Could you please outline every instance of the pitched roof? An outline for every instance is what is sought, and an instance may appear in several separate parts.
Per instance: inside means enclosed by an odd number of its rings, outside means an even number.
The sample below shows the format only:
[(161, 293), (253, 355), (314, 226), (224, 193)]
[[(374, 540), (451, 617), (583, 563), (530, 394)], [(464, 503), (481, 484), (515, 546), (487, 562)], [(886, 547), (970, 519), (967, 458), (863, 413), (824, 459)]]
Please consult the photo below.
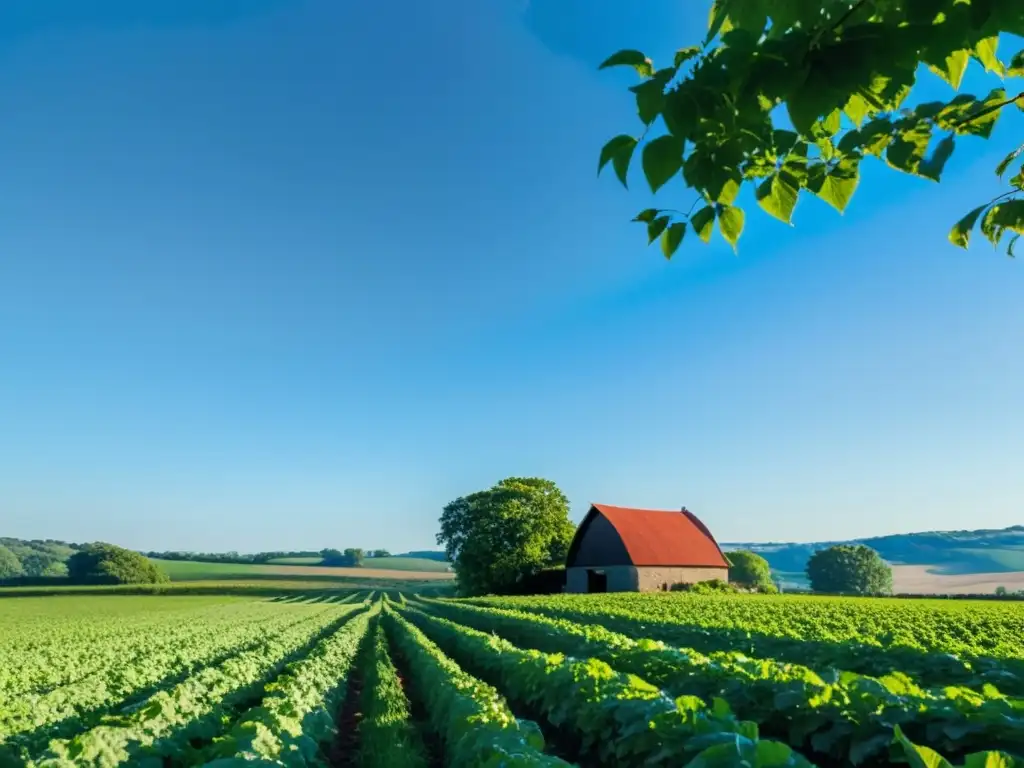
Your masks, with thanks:
[(586, 525), (595, 514), (600, 514), (613, 526), (621, 539), (633, 564), (639, 566), (711, 567), (728, 567), (728, 563), (710, 531), (696, 516), (686, 510), (653, 510), (626, 508), (602, 504), (593, 504), (577, 535), (579, 539)]

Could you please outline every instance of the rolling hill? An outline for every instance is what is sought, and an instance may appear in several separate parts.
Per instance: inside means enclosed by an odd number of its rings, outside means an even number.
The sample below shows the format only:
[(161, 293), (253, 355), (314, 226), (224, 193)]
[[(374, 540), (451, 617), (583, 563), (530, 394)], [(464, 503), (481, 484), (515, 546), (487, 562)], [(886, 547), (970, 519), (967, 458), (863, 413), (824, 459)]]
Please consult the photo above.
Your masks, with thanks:
[(937, 531), (891, 535), (844, 541), (797, 543), (732, 542), (722, 544), (723, 551), (746, 549), (756, 552), (765, 558), (782, 581), (797, 585), (802, 583), (807, 560), (813, 552), (838, 544), (863, 544), (876, 550), (889, 563), (900, 568), (913, 566), (913, 572), (919, 576), (926, 573), (939, 577), (962, 577), (980, 573), (997, 579), (998, 575), (1024, 572), (1024, 524), (1007, 528), (952, 531)]

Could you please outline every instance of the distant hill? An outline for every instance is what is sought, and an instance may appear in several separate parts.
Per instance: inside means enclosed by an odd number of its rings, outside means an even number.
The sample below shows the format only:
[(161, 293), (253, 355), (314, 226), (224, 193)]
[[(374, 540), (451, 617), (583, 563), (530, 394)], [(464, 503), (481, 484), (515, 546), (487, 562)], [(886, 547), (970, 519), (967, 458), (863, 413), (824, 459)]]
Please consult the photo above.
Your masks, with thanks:
[(890, 535), (852, 540), (805, 543), (723, 543), (722, 547), (724, 551), (747, 549), (762, 555), (776, 572), (783, 576), (792, 575), (797, 582), (801, 579), (808, 559), (813, 552), (838, 544), (864, 544), (876, 550), (889, 564), (929, 566), (929, 572), (945, 575), (957, 575), (981, 573), (1006, 573), (1024, 571), (1024, 524), (1002, 529), (939, 531)]

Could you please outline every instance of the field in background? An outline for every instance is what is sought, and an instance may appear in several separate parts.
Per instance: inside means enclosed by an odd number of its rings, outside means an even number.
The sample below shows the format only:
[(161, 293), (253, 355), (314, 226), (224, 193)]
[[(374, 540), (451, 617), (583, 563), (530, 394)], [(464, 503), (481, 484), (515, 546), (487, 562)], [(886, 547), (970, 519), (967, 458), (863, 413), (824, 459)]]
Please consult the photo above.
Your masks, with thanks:
[[(450, 563), (426, 558), (391, 556), (392, 557), (369, 558), (365, 559), (361, 568), (367, 569), (430, 572), (447, 572)], [(298, 557), (294, 558), (281, 558), (270, 560), (268, 564), (276, 565), (319, 566), (323, 559), (318, 557)]]
[(994, 593), (997, 587), (1004, 586), (1009, 592), (1024, 590), (1024, 571), (987, 573), (958, 574), (954, 575), (933, 572), (932, 566), (922, 565), (899, 565), (893, 567), (894, 592), (905, 594), (985, 594)]
[(437, 580), (452, 580), (455, 574), (439, 571), (371, 568), (367, 567), (350, 568), (303, 565), (211, 563), (188, 561), (154, 560), (152, 560), (174, 581), (245, 580), (280, 580), (284, 578), (300, 581), (342, 581), (384, 579), (394, 579), (406, 581)]

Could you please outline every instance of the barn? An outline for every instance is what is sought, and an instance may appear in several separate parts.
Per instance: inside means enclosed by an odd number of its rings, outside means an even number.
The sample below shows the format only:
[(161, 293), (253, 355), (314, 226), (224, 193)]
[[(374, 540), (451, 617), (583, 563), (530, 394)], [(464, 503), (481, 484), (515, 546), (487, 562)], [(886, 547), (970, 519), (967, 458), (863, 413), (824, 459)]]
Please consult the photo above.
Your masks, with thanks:
[(685, 508), (675, 511), (635, 509), (593, 503), (579, 527), (569, 548), (566, 565), (566, 591), (575, 593), (596, 592), (669, 590), (676, 583), (693, 583), (715, 579), (728, 580), (728, 563), (710, 531), (696, 516)]

